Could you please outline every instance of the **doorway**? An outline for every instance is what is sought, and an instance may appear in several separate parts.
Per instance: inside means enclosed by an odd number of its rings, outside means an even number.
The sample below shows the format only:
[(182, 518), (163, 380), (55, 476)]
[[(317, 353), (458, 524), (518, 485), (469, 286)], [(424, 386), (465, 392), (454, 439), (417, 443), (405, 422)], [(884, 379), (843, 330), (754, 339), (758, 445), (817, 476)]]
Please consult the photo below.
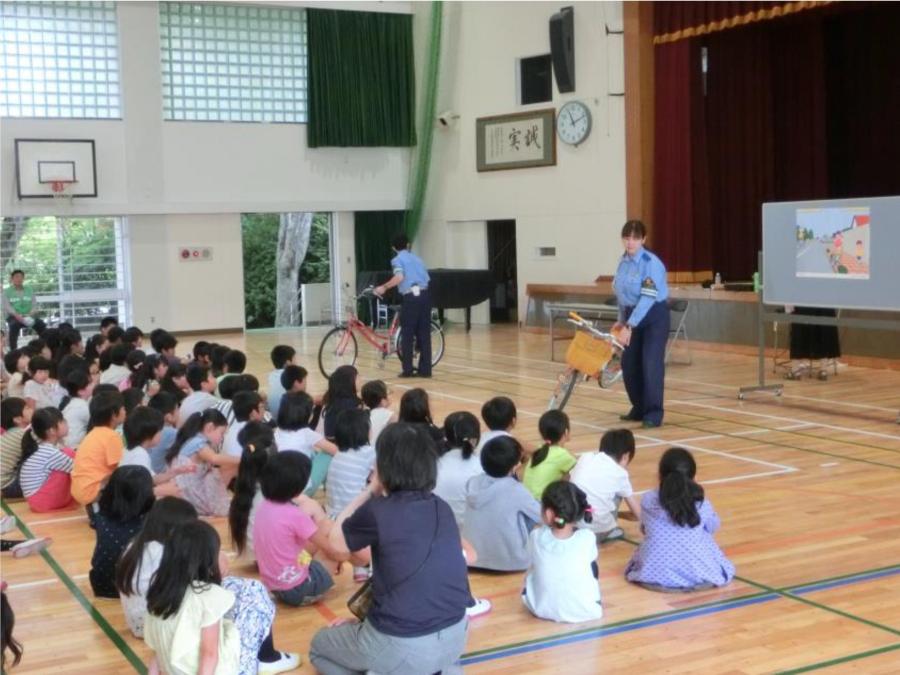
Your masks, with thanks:
[(487, 220), (488, 264), (494, 279), (494, 291), (490, 299), (490, 323), (516, 323), (518, 319), (517, 300), (518, 296), (517, 281), (516, 232), (516, 222), (513, 218), (504, 220)]

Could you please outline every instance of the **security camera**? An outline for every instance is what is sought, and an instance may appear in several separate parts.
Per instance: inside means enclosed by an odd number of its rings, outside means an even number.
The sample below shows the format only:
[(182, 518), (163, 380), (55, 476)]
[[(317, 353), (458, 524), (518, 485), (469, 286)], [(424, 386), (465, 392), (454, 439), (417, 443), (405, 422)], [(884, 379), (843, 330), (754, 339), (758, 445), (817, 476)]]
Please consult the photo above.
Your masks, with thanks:
[(439, 114), (437, 119), (441, 128), (447, 130), (453, 127), (460, 116), (452, 111), (446, 111)]

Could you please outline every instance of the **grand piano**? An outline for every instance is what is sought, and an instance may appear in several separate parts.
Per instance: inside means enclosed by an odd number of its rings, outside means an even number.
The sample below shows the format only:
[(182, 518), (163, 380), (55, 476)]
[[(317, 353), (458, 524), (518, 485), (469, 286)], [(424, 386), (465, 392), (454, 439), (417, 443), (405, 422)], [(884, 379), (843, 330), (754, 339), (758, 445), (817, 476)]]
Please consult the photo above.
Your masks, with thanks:
[[(429, 286), (434, 307), (438, 310), (440, 321), (444, 322), (444, 310), (449, 309), (464, 309), (467, 333), (471, 326), (471, 307), (488, 299), (494, 291), (495, 283), (492, 270), (454, 269), (438, 268), (428, 270), (431, 280)], [(362, 271), (357, 274), (357, 294), (369, 286), (376, 286), (382, 284), (391, 278), (392, 272), (385, 270)], [(400, 298), (395, 288), (387, 293), (386, 301), (390, 304), (400, 304)]]

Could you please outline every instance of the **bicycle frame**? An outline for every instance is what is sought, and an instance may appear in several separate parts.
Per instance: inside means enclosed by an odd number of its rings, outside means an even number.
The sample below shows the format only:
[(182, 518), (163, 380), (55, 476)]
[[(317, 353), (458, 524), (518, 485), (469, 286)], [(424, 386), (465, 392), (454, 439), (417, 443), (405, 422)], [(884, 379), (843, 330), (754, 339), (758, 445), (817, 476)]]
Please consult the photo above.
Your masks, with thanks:
[[(379, 332), (359, 319), (356, 313), (355, 306), (348, 312), (348, 318), (346, 323), (347, 331), (338, 347), (338, 352), (342, 354), (346, 347), (352, 333), (357, 333), (382, 354), (385, 358), (395, 351), (391, 346), (394, 342), (394, 338), (399, 327), (399, 313), (395, 313), (388, 330), (387, 334)], [(372, 288), (367, 288), (360, 295), (355, 297), (355, 302), (373, 294)]]

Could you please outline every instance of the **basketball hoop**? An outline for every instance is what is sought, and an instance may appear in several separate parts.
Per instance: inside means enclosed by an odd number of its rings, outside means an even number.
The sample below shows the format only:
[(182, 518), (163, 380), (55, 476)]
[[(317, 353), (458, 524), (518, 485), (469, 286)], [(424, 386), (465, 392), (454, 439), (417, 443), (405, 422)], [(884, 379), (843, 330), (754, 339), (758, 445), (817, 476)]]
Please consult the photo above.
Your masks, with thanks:
[(78, 181), (70, 180), (54, 180), (49, 182), (53, 198), (66, 203), (71, 204), (73, 200), (72, 188)]

